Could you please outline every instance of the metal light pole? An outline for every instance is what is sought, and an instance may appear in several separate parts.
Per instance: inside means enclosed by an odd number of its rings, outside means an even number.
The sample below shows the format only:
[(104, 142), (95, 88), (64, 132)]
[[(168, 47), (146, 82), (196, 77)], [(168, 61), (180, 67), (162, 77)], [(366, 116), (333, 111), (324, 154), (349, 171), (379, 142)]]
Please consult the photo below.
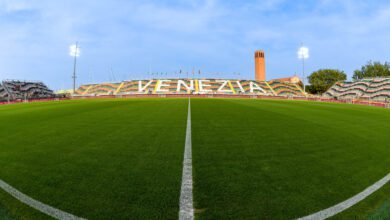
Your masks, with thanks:
[(70, 49), (70, 55), (74, 57), (74, 66), (72, 80), (73, 78), (73, 94), (75, 93), (76, 89), (76, 80), (77, 76), (76, 78), (77, 57), (80, 56), (80, 51), (78, 46), (78, 42), (76, 42), (76, 44), (71, 46)]
[(305, 68), (305, 60), (303, 57), (302, 62), (302, 67), (303, 79), (303, 83), (304, 91), (306, 94), (306, 83)]
[(309, 58), (309, 49), (306, 47), (305, 47), (302, 45), (299, 49), (297, 53), (298, 55), (298, 59), (302, 59), (302, 70), (303, 80), (302, 80), (304, 88), (304, 92), (306, 93), (306, 86), (305, 79), (306, 81), (305, 70), (305, 60)]

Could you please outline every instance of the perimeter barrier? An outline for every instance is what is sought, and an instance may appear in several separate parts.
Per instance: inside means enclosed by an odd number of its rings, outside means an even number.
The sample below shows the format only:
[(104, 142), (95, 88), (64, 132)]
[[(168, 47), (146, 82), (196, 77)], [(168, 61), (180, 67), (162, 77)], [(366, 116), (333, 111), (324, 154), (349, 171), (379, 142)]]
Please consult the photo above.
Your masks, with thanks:
[(337, 103), (352, 104), (372, 106), (386, 108), (390, 108), (390, 103), (386, 102), (381, 102), (361, 100), (351, 100), (353, 99), (345, 100), (339, 100), (330, 98), (316, 97), (309, 97), (287, 96), (277, 96), (251, 95), (244, 95), (240, 94), (236, 95), (220, 94), (123, 94), (121, 95), (109, 95), (87, 96), (76, 96), (65, 98), (56, 98), (34, 99), (24, 100), (4, 101), (0, 101), (0, 105), (4, 105), (22, 103), (41, 102), (60, 101), (76, 99), (101, 99), (124, 98), (189, 98), (187, 97), (196, 98), (230, 98), (253, 99), (260, 99), (283, 100), (296, 100), (309, 101), (320, 102)]

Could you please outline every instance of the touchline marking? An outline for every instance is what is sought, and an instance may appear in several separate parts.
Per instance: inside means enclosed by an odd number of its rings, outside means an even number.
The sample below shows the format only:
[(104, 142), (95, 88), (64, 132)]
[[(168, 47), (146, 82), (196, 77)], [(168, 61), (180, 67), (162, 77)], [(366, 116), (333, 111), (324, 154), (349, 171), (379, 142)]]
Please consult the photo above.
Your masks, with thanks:
[(0, 181), (0, 188), (21, 202), (43, 213), (56, 219), (63, 220), (86, 220), (86, 219), (78, 217), (60, 210), (52, 207), (36, 200), (24, 194), (11, 186), (5, 182), (1, 180)]
[(191, 119), (191, 109), (190, 100), (189, 98), (188, 111), (187, 122), (186, 135), (184, 155), (183, 166), (182, 181), (180, 199), (180, 203), (179, 220), (194, 220), (193, 195), (193, 190), (192, 167), (192, 150)]
[(365, 189), (365, 190), (343, 202), (331, 207), (318, 212), (298, 219), (299, 220), (320, 220), (328, 218), (333, 216), (347, 209), (361, 201), (382, 187), (387, 183), (390, 181), (390, 172), (389, 174), (377, 182)]

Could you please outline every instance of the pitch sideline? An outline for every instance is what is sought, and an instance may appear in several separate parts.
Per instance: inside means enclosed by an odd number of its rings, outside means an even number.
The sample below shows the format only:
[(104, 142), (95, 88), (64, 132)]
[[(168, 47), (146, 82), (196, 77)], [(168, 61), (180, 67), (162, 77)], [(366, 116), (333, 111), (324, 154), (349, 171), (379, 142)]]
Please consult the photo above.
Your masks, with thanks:
[(36, 200), (26, 195), (19, 191), (0, 179), (0, 188), (21, 202), (45, 214), (59, 220), (86, 220), (86, 219), (78, 217), (50, 206)]
[(298, 218), (298, 220), (314, 220), (325, 219), (333, 216), (347, 209), (361, 201), (382, 187), (387, 183), (390, 181), (390, 172), (388, 175), (383, 178), (367, 188), (363, 191), (356, 195), (336, 205), (318, 212), (301, 218)]
[(192, 144), (191, 121), (191, 104), (189, 98), (188, 111), (187, 121), (186, 134), (183, 166), (182, 181), (180, 199), (180, 203), (179, 220), (194, 220), (193, 195), (193, 190), (192, 167)]

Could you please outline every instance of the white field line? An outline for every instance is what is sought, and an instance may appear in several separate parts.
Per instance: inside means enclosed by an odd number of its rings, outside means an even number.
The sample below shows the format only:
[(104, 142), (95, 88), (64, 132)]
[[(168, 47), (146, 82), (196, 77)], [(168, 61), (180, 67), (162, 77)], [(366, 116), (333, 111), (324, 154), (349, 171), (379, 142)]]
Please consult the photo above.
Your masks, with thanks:
[(0, 181), (0, 188), (21, 202), (43, 213), (56, 219), (63, 220), (85, 220), (85, 219), (78, 217), (47, 205), (36, 200), (26, 195), (14, 188), (8, 184), (1, 180)]
[(192, 150), (191, 119), (191, 107), (189, 99), (188, 110), (187, 124), (186, 133), (185, 147), (183, 165), (182, 181), (180, 199), (180, 203), (179, 220), (194, 220), (193, 195), (193, 190), (192, 167)]
[(367, 188), (363, 191), (356, 195), (336, 205), (318, 212), (298, 219), (299, 220), (320, 220), (328, 218), (333, 216), (347, 209), (361, 201), (382, 187), (387, 183), (390, 181), (390, 172), (389, 174), (377, 182)]

